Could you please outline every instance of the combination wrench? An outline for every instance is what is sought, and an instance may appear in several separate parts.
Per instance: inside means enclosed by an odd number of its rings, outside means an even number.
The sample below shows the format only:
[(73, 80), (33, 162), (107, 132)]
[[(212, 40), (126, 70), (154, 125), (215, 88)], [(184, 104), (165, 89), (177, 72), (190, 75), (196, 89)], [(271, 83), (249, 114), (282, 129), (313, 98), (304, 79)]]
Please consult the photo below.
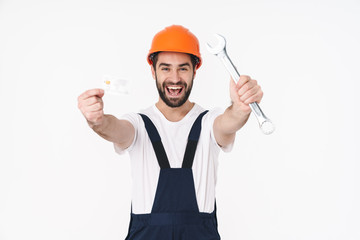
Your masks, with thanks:
[[(240, 77), (240, 75), (232, 62), (227, 54), (226, 49), (226, 41), (224, 37), (218, 34), (215, 34), (216, 39), (217, 38), (218, 42), (217, 44), (213, 46), (208, 43), (207, 44), (207, 48), (209, 52), (215, 55), (220, 59), (236, 84)], [(249, 105), (252, 111), (255, 115), (259, 124), (259, 126), (263, 133), (267, 135), (273, 133), (275, 129), (274, 125), (269, 118), (267, 118), (263, 112), (260, 107), (256, 102), (253, 102), (249, 104)]]

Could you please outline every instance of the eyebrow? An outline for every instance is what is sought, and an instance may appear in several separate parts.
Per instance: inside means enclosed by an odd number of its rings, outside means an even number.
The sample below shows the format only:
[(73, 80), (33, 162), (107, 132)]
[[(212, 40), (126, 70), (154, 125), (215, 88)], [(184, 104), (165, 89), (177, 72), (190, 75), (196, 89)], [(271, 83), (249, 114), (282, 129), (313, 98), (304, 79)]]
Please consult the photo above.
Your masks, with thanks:
[(170, 64), (164, 63), (160, 63), (158, 67), (164, 66), (168, 67), (172, 65)]
[[(160, 63), (158, 67), (164, 66), (169, 67), (171, 66), (171, 64), (165, 63)], [(190, 64), (188, 63), (184, 63), (177, 66), (181, 67), (188, 66), (190, 67)]]
[(188, 63), (183, 63), (185, 64), (180, 64), (179, 67), (189, 66), (190, 68), (190, 64)]

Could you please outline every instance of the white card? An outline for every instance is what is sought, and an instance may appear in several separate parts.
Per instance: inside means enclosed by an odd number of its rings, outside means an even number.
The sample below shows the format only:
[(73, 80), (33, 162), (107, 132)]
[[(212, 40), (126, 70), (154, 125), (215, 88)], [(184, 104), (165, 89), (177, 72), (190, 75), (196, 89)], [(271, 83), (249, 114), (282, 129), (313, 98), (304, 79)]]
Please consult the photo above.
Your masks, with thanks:
[(129, 94), (129, 80), (124, 79), (117, 77), (106, 75), (102, 78), (103, 83), (103, 87), (106, 93), (106, 94), (110, 94), (123, 95)]

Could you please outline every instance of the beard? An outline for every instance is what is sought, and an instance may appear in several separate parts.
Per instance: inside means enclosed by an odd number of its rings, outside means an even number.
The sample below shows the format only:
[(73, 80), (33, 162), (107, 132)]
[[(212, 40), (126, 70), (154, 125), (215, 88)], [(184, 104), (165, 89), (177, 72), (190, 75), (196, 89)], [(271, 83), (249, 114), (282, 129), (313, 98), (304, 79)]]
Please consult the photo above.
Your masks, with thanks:
[(168, 84), (167, 82), (163, 82), (163, 83), (161, 86), (158, 82), (157, 75), (156, 77), (156, 83), (158, 91), (160, 98), (164, 101), (166, 105), (172, 108), (174, 108), (182, 106), (188, 99), (192, 89), (194, 77), (192, 75), (191, 85), (190, 83), (189, 87), (185, 81), (181, 81), (175, 84), (170, 84), (173, 85), (181, 86), (183, 87), (182, 91), (185, 91), (182, 98), (172, 98), (167, 96), (166, 91), (166, 85)]

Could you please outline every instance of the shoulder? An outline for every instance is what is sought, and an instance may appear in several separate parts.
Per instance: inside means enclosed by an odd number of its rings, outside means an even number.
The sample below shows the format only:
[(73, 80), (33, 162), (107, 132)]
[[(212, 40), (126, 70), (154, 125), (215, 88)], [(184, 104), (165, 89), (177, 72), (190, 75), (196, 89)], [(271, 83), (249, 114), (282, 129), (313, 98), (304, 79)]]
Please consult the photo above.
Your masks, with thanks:
[(207, 123), (212, 124), (216, 118), (224, 112), (224, 109), (223, 109), (219, 107), (215, 108), (213, 108), (208, 110), (208, 112), (204, 115), (203, 119), (203, 123)]
[(138, 126), (142, 123), (141, 116), (139, 113), (144, 114), (151, 118), (154, 114), (153, 107), (149, 107), (144, 109), (143, 109), (136, 113), (137, 112), (130, 112), (122, 115), (119, 119), (123, 120), (127, 120), (128, 121), (137, 129)]
[(131, 112), (124, 114), (118, 118), (121, 120), (125, 120), (131, 123), (134, 128), (135, 132), (135, 134), (132, 142), (128, 148), (126, 149), (121, 148), (121, 147), (116, 144), (114, 144), (115, 150), (118, 154), (122, 154), (126, 151), (131, 152), (135, 145), (138, 141), (139, 139), (143, 139), (144, 134), (146, 134), (145, 131), (144, 123), (141, 117), (140, 113), (147, 115), (151, 115), (151, 107), (148, 107), (148, 108), (141, 110), (137, 113), (135, 112)]
[(220, 149), (225, 152), (227, 152), (231, 151), (233, 144), (230, 145), (225, 147), (221, 147), (217, 142), (214, 133), (214, 124), (215, 120), (219, 115), (223, 114), (225, 110), (219, 107), (215, 108), (213, 108), (208, 111), (204, 116), (202, 120), (202, 133), (205, 135), (210, 137), (212, 144), (210, 145), (214, 147), (214, 149)]
[(211, 127), (215, 119), (224, 112), (224, 109), (223, 109), (219, 107), (208, 109), (206, 109), (199, 105), (195, 103), (191, 118), (194, 119), (196, 119), (202, 112), (207, 111), (207, 113), (203, 116), (202, 121), (202, 125), (206, 126), (207, 125)]

